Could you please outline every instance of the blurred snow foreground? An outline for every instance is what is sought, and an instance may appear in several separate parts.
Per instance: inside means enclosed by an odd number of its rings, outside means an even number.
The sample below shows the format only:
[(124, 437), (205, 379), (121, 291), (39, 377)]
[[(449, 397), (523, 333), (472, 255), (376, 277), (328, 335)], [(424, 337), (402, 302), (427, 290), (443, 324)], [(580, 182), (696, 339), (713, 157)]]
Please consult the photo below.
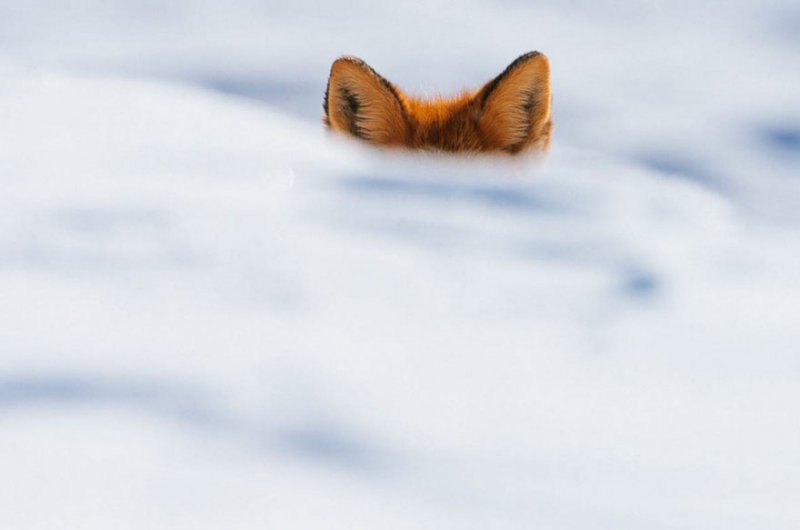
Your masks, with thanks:
[[(800, 374), (799, 73), (786, 67), (797, 54), (797, 4), (773, 2), (761, 11), (734, 1), (722, 15), (713, 1), (652, 16), (634, 5), (613, 3), (614, 16), (589, 5), (546, 4), (536, 11), (513, 3), (471, 5), (462, 15), (435, 1), (423, 7), (357, 2), (367, 29), (356, 32), (326, 4), (318, 18), (264, 4), (206, 5), (176, 2), (164, 12), (144, 13), (145, 3), (98, 2), (63, 13), (44, 1), (0, 6), (0, 29), (8, 30), (0, 52), (0, 519), (1, 528), (311, 528), (794, 529), (800, 525)], [(370, 63), (395, 81), (479, 84), (531, 46), (524, 24), (533, 25), (554, 66), (556, 144), (546, 163), (377, 152), (328, 136), (318, 124), (327, 65), (338, 52), (368, 51)], [(464, 23), (438, 64), (427, 32), (403, 53), (380, 39), (446, 15)], [(497, 37), (496, 47), (473, 41), (475, 18)], [(641, 46), (637, 54), (621, 53), (616, 45), (627, 40)]]

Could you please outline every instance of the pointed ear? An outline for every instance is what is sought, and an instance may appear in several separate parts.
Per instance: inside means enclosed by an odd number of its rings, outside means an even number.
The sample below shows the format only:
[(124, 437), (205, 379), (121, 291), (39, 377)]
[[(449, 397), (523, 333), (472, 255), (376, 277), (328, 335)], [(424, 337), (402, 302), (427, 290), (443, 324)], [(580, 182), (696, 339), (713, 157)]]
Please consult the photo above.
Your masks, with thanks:
[(331, 129), (349, 134), (379, 145), (404, 145), (409, 135), (408, 122), (399, 91), (364, 62), (358, 58), (345, 56), (336, 60), (332, 66), (324, 101), (325, 122)]
[(539, 52), (531, 52), (518, 58), (512, 63), (496, 78), (485, 85), (475, 96), (481, 109), (479, 127), (491, 149), (497, 149), (515, 153), (530, 147), (546, 148), (549, 144), (551, 125), (550, 115), (551, 99), (549, 65), (547, 58)]

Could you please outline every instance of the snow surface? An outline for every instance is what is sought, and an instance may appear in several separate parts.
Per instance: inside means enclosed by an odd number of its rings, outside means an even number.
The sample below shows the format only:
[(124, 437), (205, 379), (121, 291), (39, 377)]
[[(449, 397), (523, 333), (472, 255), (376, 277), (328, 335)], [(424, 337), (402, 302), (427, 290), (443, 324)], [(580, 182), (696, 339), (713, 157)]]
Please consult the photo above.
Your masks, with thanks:
[[(551, 529), (795, 529), (800, 527), (800, 73), (800, 5), (797, 1), (727, 2), (462, 2), (222, 2), (87, 0), (77, 3), (30, 0), (0, 5), (0, 528)], [(320, 126), (321, 100), (330, 61), (342, 53), (357, 54), (402, 88), (427, 94), (480, 85), (531, 48), (548, 53), (553, 69), (555, 131), (553, 151), (545, 163), (382, 153), (327, 135)]]

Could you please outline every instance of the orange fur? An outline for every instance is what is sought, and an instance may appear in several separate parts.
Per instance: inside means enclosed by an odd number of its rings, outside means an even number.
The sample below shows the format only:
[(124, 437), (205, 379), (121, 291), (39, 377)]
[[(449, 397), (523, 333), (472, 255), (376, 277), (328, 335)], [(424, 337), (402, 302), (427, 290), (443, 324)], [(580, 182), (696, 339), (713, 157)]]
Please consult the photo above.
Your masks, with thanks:
[(333, 130), (382, 146), (397, 146), (415, 149), (432, 149), (455, 152), (505, 152), (513, 154), (525, 151), (544, 151), (549, 147), (552, 127), (549, 65), (546, 57), (538, 52), (531, 52), (518, 58), (500, 75), (477, 90), (460, 94), (451, 98), (422, 99), (408, 96), (359, 59), (345, 56), (336, 60), (332, 66), (324, 101), (325, 123)]

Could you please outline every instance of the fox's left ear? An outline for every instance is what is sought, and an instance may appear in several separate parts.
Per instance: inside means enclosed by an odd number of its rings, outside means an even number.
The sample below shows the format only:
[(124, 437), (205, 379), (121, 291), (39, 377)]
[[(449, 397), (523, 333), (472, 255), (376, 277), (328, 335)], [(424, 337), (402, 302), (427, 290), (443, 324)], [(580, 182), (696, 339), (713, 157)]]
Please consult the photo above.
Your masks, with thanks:
[(551, 98), (549, 64), (547, 58), (539, 52), (530, 52), (516, 59), (501, 74), (478, 91), (475, 97), (481, 109), (479, 127), (490, 148), (515, 153), (530, 147), (547, 147), (550, 139), (551, 119)]
[(332, 129), (354, 136), (378, 145), (404, 145), (410, 133), (405, 109), (398, 90), (363, 61), (352, 56), (345, 56), (336, 60), (332, 66), (324, 101), (325, 123)]

